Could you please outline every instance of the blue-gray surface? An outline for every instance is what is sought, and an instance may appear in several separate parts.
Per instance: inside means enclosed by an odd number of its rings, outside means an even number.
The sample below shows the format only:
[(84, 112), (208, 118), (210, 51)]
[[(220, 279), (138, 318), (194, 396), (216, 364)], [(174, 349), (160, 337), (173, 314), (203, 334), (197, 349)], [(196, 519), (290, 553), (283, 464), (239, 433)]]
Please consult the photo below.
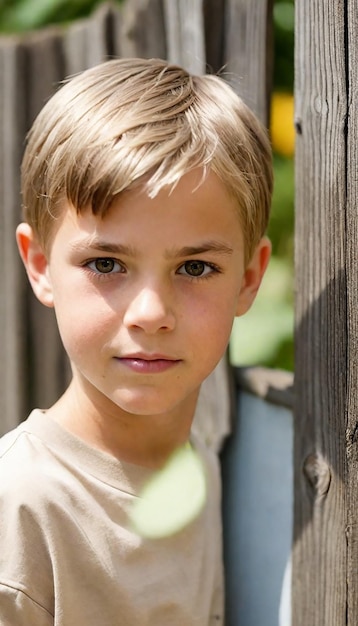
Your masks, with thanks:
[(222, 455), (223, 479), (224, 544), (226, 579), (226, 626), (289, 626), (289, 608), (283, 609), (288, 599), (286, 593), (282, 603), (282, 589), (285, 570), (290, 556), (293, 516), (293, 423), (292, 412), (286, 408), (270, 404), (246, 392), (240, 392), (238, 415), (235, 431), (225, 447)]

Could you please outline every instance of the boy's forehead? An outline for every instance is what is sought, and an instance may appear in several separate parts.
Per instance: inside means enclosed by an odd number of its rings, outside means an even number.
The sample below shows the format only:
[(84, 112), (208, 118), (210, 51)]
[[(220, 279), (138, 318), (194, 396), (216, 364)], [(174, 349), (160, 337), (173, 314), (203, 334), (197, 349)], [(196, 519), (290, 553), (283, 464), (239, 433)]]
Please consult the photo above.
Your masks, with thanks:
[[(218, 177), (210, 171), (204, 178), (202, 172), (194, 171), (183, 176), (175, 186), (163, 187), (153, 198), (148, 195), (144, 184), (138, 187), (121, 192), (113, 201), (108, 211), (103, 215), (95, 215), (90, 206), (80, 212), (68, 203), (64, 208), (63, 217), (68, 231), (74, 239), (72, 246), (77, 248), (88, 247), (99, 249), (109, 253), (123, 252), (123, 243), (129, 239), (133, 242), (132, 247), (139, 246), (140, 242), (151, 239), (159, 242), (168, 237), (167, 256), (171, 254), (170, 250), (186, 247), (189, 254), (191, 247), (216, 250), (227, 254), (232, 248), (232, 244), (227, 241), (233, 237), (242, 242), (242, 234), (237, 207)], [(118, 241), (121, 241), (121, 250), (118, 250)]]
[(184, 210), (188, 204), (195, 206), (200, 210), (205, 210), (205, 206), (209, 206), (216, 202), (218, 206), (218, 210), (225, 206), (230, 211), (239, 212), (230, 194), (224, 184), (212, 170), (204, 168), (196, 168), (178, 177), (177, 181), (172, 184), (162, 186), (157, 193), (153, 194), (149, 190), (145, 179), (138, 184), (128, 188), (116, 196), (113, 201), (109, 212), (118, 212), (121, 208), (124, 209), (129, 205), (135, 204), (140, 210), (141, 206), (146, 211), (150, 206), (154, 207), (163, 203), (166, 207), (170, 207)]

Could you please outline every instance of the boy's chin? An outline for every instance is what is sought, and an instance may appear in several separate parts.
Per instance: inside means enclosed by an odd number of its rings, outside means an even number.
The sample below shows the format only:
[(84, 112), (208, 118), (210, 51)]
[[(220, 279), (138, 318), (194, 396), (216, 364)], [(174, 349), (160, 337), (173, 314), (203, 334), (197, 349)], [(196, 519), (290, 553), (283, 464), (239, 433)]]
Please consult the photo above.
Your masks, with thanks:
[(182, 419), (189, 414), (193, 417), (199, 390), (197, 390), (189, 395), (183, 396), (176, 396), (168, 398), (163, 397), (163, 393), (154, 393), (142, 390), (139, 392), (128, 392), (118, 397), (116, 393), (112, 399), (114, 406), (114, 411), (140, 417), (156, 417), (175, 416), (177, 413)]

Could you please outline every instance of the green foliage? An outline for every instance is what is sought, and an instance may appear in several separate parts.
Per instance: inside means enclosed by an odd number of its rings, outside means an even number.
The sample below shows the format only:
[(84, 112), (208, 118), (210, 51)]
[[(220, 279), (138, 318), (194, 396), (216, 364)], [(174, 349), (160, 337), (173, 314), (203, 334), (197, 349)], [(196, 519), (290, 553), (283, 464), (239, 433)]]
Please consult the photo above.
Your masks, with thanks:
[[(274, 160), (275, 183), (272, 208), (272, 214), (268, 233), (272, 243), (273, 255), (256, 300), (251, 310), (242, 318), (235, 320), (230, 347), (232, 363), (239, 365), (262, 365), (294, 371), (293, 325), (294, 321), (293, 304), (293, 252), (294, 230), (294, 166), (293, 159), (275, 155)], [(274, 71), (274, 90), (292, 92), (294, 73), (294, 0), (275, 0), (274, 9), (274, 54), (275, 58)]]
[(275, 0), (274, 9), (274, 56), (275, 60), (274, 67), (274, 88), (277, 90), (293, 91), (294, 71), (294, 0)]
[(273, 249), (273, 255), (285, 260), (289, 265), (293, 263), (294, 218), (294, 166), (293, 159), (283, 157), (279, 155), (274, 155), (274, 170), (275, 178), (271, 219), (268, 233), (272, 243)]
[(246, 315), (235, 320), (230, 347), (231, 361), (237, 365), (262, 365), (291, 370), (293, 369), (293, 351), (292, 342), (293, 320), (292, 293), (292, 273), (286, 262), (279, 258), (273, 256), (256, 299), (251, 309)]
[(3, 0), (0, 4), (0, 30), (7, 33), (16, 32), (40, 28), (46, 25), (58, 23), (64, 23), (82, 17), (89, 15), (95, 7), (101, 3), (101, 0)]
[(293, 159), (274, 155), (275, 183), (272, 207), (272, 214), (268, 234), (271, 240), (273, 253), (269, 266), (256, 299), (250, 311), (243, 317), (235, 320), (232, 335), (230, 348), (231, 360), (236, 365), (261, 365), (293, 371), (294, 365), (293, 325), (294, 321), (293, 304), (293, 261), (294, 199), (294, 174)]

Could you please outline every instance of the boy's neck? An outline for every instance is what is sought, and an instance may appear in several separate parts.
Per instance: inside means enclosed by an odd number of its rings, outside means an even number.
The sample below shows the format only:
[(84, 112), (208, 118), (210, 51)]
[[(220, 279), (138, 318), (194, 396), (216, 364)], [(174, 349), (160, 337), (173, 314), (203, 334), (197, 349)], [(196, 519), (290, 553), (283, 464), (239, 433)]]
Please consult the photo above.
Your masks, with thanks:
[(64, 394), (47, 412), (48, 416), (56, 421), (64, 428), (90, 445), (107, 453), (122, 461), (149, 468), (156, 469), (161, 467), (175, 450), (188, 441), (198, 395), (198, 390), (182, 405), (169, 414), (161, 415), (132, 415), (123, 411), (109, 402), (104, 410), (99, 410), (93, 401), (79, 393), (73, 381)]

